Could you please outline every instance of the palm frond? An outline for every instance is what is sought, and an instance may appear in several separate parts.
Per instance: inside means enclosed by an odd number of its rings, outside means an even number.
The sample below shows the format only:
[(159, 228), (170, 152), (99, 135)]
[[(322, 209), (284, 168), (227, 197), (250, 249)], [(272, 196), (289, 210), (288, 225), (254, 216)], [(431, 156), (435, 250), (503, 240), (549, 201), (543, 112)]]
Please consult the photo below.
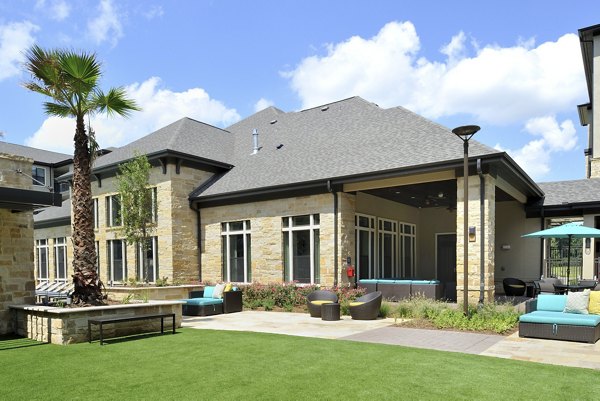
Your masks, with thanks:
[(74, 112), (71, 107), (67, 105), (49, 102), (43, 102), (44, 109), (47, 114), (56, 116), (61, 117), (67, 117), (74, 116)]
[(91, 53), (78, 53), (71, 51), (64, 51), (59, 54), (58, 60), (61, 70), (65, 75), (64, 79), (68, 84), (73, 92), (83, 94), (90, 94), (97, 85), (101, 74), (101, 68), (100, 64), (97, 60), (95, 54)]
[(135, 101), (127, 97), (127, 93), (123, 87), (118, 87), (116, 88), (111, 88), (107, 93), (97, 90), (92, 97), (92, 101), (90, 103), (94, 105), (94, 109), (96, 109), (100, 112), (104, 112), (110, 115), (117, 114), (126, 117), (130, 115), (132, 111), (138, 111), (140, 110)]

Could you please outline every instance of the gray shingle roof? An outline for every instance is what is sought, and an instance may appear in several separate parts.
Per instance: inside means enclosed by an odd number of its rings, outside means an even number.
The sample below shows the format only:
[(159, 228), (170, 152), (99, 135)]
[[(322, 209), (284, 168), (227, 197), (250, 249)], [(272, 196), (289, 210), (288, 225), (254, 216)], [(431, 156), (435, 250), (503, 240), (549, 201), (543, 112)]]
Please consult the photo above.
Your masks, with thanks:
[(6, 142), (0, 141), (0, 153), (7, 153), (30, 158), (34, 160), (35, 163), (55, 164), (72, 159), (73, 155), (64, 154), (30, 147)]
[(34, 221), (35, 223), (65, 218), (70, 218), (71, 212), (71, 199), (64, 199), (61, 207), (49, 207), (42, 210), (38, 213), (34, 215)]
[[(235, 151), (232, 164), (236, 166), (215, 183), (200, 194), (198, 198), (226, 193), (368, 173), (461, 159), (463, 155), (462, 141), (445, 128), (401, 107), (383, 109), (357, 96), (327, 105), (298, 112), (285, 113), (274, 108), (265, 109), (227, 128), (235, 137)], [(472, 140), (470, 144), (470, 155), (474, 156), (501, 153), (496, 150)], [(252, 132), (253, 128), (258, 128), (260, 151), (252, 156)]]
[(136, 151), (143, 154), (150, 154), (166, 150), (174, 151), (223, 163), (229, 163), (232, 158), (233, 146), (233, 136), (229, 132), (189, 118), (183, 118), (152, 133), (113, 151), (95, 160), (94, 168), (99, 168), (115, 164), (133, 158)]
[(600, 202), (600, 178), (592, 178), (588, 179), (539, 183), (539, 187), (544, 191), (545, 195), (543, 202), (543, 206), (554, 206), (556, 205), (591, 202)]

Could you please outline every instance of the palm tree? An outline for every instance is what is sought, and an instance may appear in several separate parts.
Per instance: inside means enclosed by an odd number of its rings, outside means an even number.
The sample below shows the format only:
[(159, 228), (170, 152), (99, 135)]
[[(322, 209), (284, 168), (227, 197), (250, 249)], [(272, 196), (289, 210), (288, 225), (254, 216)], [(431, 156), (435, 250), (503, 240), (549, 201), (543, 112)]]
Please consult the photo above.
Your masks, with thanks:
[(105, 112), (108, 116), (116, 114), (127, 117), (131, 111), (139, 110), (135, 102), (127, 97), (124, 88), (112, 88), (106, 93), (99, 88), (99, 81), (102, 75), (100, 65), (93, 53), (78, 52), (60, 49), (46, 50), (36, 45), (29, 49), (26, 53), (25, 69), (31, 74), (31, 80), (25, 83), (23, 87), (46, 96), (51, 100), (44, 102), (45, 113), (52, 116), (69, 117), (76, 119), (74, 142), (72, 197), (73, 223), (72, 238), (74, 250), (73, 267), (73, 281), (74, 287), (73, 302), (83, 304), (102, 304), (102, 286), (96, 270), (96, 257), (91, 186), (91, 166), (97, 145), (94, 138), (94, 133), (89, 126), (86, 132), (85, 117)]

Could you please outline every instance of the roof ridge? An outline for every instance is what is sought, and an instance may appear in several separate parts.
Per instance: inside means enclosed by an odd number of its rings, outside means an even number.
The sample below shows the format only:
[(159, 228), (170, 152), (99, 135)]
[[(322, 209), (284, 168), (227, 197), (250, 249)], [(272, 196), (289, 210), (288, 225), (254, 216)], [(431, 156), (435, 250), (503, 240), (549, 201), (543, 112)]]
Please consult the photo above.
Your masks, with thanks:
[(73, 155), (66, 153), (59, 152), (31, 146), (14, 143), (0, 140), (0, 143), (4, 143), (8, 145), (16, 146), (46, 152), (55, 154), (63, 156), (73, 157)]
[(355, 95), (347, 98), (331, 102), (326, 103), (316, 106), (300, 110), (299, 112), (304, 112), (316, 109), (319, 109), (323, 107), (328, 106), (339, 103), (345, 102), (351, 100), (359, 100), (367, 104), (374, 106), (379, 107), (376, 103), (370, 102), (359, 96)]

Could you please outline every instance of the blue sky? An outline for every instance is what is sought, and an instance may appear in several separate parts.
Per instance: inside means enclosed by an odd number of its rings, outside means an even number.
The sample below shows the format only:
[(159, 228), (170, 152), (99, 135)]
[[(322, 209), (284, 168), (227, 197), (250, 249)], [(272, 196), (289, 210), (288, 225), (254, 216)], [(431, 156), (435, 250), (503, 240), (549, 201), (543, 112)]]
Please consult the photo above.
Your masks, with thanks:
[(222, 1), (0, 0), (0, 128), (6, 141), (70, 153), (72, 148), (73, 122), (44, 116), (41, 105), (44, 99), (19, 86), (27, 77), (21, 70), (22, 52), (34, 43), (47, 47), (63, 47), (96, 52), (104, 67), (103, 87), (124, 86), (144, 109), (128, 120), (97, 118), (92, 121), (102, 147), (122, 145), (185, 116), (223, 127), (246, 117), (262, 107), (272, 105), (289, 112), (357, 95), (384, 107), (403, 106), (449, 127), (475, 123), (483, 127), (475, 139), (509, 152), (536, 181), (547, 181), (583, 178), (587, 128), (580, 126), (575, 105), (588, 102), (577, 29), (600, 23), (600, 2), (588, 2), (584, 9), (561, 1), (342, 1)]

